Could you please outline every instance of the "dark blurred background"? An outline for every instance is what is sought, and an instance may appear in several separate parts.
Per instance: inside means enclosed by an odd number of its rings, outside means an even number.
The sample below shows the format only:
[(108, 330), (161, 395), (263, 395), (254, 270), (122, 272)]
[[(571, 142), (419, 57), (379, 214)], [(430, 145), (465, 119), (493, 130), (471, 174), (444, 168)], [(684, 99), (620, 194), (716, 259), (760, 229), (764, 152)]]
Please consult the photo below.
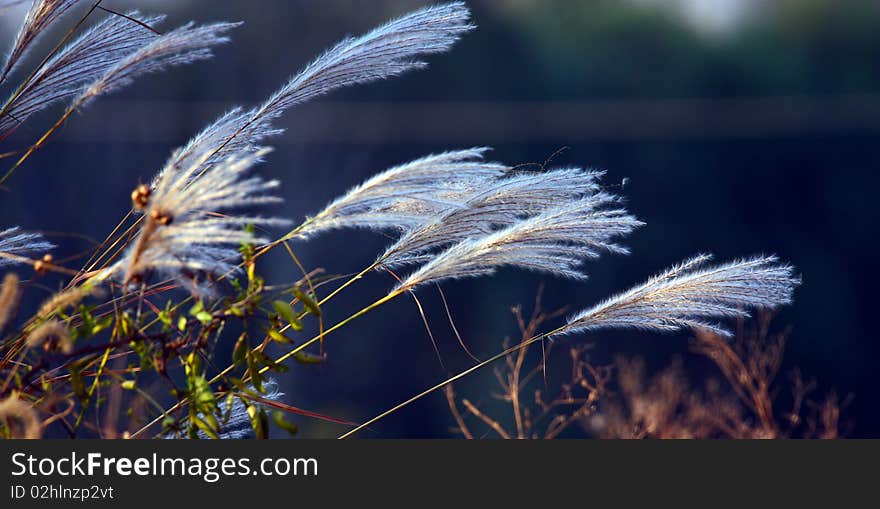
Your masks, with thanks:
[[(444, 286), (456, 324), (472, 351), (484, 357), (499, 350), (502, 339), (518, 332), (509, 307), (522, 302), (528, 311), (540, 282), (546, 283), (545, 307), (585, 307), (697, 252), (712, 252), (720, 259), (772, 252), (793, 263), (804, 277), (794, 305), (775, 317), (773, 328), (793, 327), (780, 382), (796, 366), (823, 389), (855, 396), (843, 412), (852, 436), (880, 436), (880, 397), (876, 392), (878, 347), (872, 327), (878, 285), (875, 264), (880, 118), (880, 3), (864, 1), (657, 0), (625, 1), (470, 0), (478, 28), (448, 54), (432, 57), (430, 69), (381, 83), (345, 90), (292, 110), (278, 123), (288, 131), (270, 143), (278, 149), (261, 171), (282, 180), (286, 202), (275, 213), (299, 219), (366, 177), (397, 163), (445, 149), (493, 145), (492, 158), (511, 164), (546, 162), (607, 169), (607, 183), (627, 197), (629, 208), (649, 225), (630, 237), (631, 257), (608, 256), (585, 267), (592, 279), (580, 285), (516, 271), (502, 271), (494, 278), (455, 282)], [(261, 101), (308, 60), (344, 35), (361, 33), (381, 22), (427, 3), (413, 0), (350, 1), (106, 0), (107, 7), (169, 13), (165, 28), (187, 21), (244, 20), (231, 45), (217, 49), (216, 59), (145, 78), (121, 93), (101, 99), (80, 114), (0, 190), (0, 224), (103, 238), (130, 207), (129, 192), (140, 181), (149, 181), (171, 151), (230, 106)], [(327, 364), (295, 367), (282, 380), (287, 403), (351, 420), (362, 421), (441, 380), (448, 373), (440, 366), (413, 301), (401, 298), (326, 339)], [(353, 273), (372, 261), (388, 240), (372, 234), (342, 230), (294, 246), (304, 264), (334, 273)], [(650, 368), (664, 367), (675, 354), (697, 367), (701, 361), (687, 354), (689, 334), (603, 333), (564, 341), (592, 341), (595, 362), (606, 363), (617, 353), (646, 356)], [(368, 437), (446, 437), (453, 422), (439, 392), (381, 422)], [(459, 348), (435, 290), (419, 294), (448, 371), (459, 372), (472, 362)], [(328, 325), (384, 294), (394, 281), (375, 273), (325, 309)], [(490, 405), (494, 376), (486, 369), (458, 386), (459, 392), (478, 404)], [(32, 119), (0, 149), (31, 144), (61, 113), (57, 109)], [(271, 280), (289, 281), (299, 272), (281, 252), (262, 268)], [(305, 436), (336, 436), (343, 427), (299, 419)], [(8, 46), (21, 17), (21, 9), (6, 13), (0, 21), (0, 40)], [(88, 240), (53, 234), (63, 256), (89, 249)], [(558, 382), (566, 373), (550, 371), (547, 379)]]

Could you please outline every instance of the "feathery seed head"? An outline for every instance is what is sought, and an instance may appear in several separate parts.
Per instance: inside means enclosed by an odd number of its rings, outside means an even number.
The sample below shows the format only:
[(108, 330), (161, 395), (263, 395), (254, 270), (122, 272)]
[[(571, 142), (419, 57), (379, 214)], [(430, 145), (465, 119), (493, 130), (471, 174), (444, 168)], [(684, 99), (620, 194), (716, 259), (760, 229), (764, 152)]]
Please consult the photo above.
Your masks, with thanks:
[(46, 241), (42, 235), (37, 233), (28, 233), (22, 232), (18, 227), (15, 227), (0, 231), (0, 267), (6, 266), (27, 261), (27, 257), (49, 250), (56, 246)]
[(431, 251), (474, 237), (488, 234), (501, 227), (509, 226), (519, 220), (536, 214), (555, 205), (590, 195), (597, 207), (614, 197), (598, 192), (597, 178), (603, 173), (584, 171), (576, 167), (543, 172), (528, 172), (501, 179), (486, 180), (481, 187), (471, 192), (460, 207), (450, 208), (417, 229), (408, 232), (386, 250), (378, 260), (380, 267), (391, 267), (424, 262), (431, 257)]
[(66, 354), (70, 353), (73, 348), (73, 341), (67, 328), (59, 320), (52, 319), (45, 322), (32, 331), (28, 336), (26, 343), (28, 347), (33, 348), (41, 347), (47, 351), (59, 351)]
[(17, 275), (13, 273), (7, 273), (4, 277), (2, 284), (0, 284), (0, 335), (13, 316), (14, 310), (18, 302), (19, 292), (18, 286), (19, 284), (19, 279)]
[(87, 30), (59, 51), (40, 68), (37, 73), (23, 84), (21, 90), (13, 96), (6, 115), (0, 117), (0, 132), (6, 131), (18, 122), (22, 122), (30, 116), (60, 101), (67, 100), (81, 92), (84, 85), (98, 79), (121, 60), (158, 37), (154, 32), (130, 19), (136, 19), (148, 26), (154, 26), (163, 20), (164, 16), (142, 16), (137, 10), (126, 14), (129, 19), (119, 16), (109, 16)]
[(66, 14), (74, 6), (81, 0), (35, 0), (26, 14), (15, 40), (14, 44), (7, 57), (3, 69), (0, 73), (0, 83), (4, 80), (26, 54), (30, 48), (43, 33), (53, 24)]
[(328, 93), (338, 88), (371, 82), (400, 74), (408, 70), (422, 68), (426, 63), (417, 59), (421, 56), (445, 52), (465, 33), (475, 27), (468, 23), (470, 12), (462, 2), (454, 2), (430, 7), (411, 13), (377, 28), (361, 37), (345, 39), (310, 63), (263, 103), (246, 111), (238, 107), (223, 115), (199, 133), (184, 147), (173, 154), (166, 167), (187, 167), (202, 154), (212, 154), (203, 164), (209, 165), (232, 155), (240, 157), (254, 152), (267, 137), (276, 135), (283, 131), (272, 126), (272, 122), (293, 106)]
[(30, 404), (20, 398), (18, 392), (14, 391), (5, 399), (0, 401), (0, 423), (5, 423), (8, 429), (13, 430), (12, 437), (15, 438), (37, 439), (42, 435), (43, 427), (36, 412)]
[(392, 292), (411, 290), (424, 284), (453, 278), (476, 277), (490, 275), (499, 267), (508, 266), (550, 273), (559, 276), (580, 279), (587, 277), (576, 269), (585, 259), (598, 257), (601, 251), (628, 253), (627, 249), (614, 243), (614, 238), (626, 235), (643, 224), (622, 209), (598, 209), (604, 200), (596, 201), (596, 196), (605, 194), (594, 195), (560, 204), (531, 217), (519, 221), (508, 227), (480, 237), (461, 241), (436, 256), (401, 282)]
[(99, 296), (103, 295), (103, 290), (98, 286), (96, 281), (93, 281), (65, 290), (55, 294), (42, 303), (36, 316), (46, 317), (68, 308), (76, 306), (86, 298), (92, 296)]
[(362, 37), (345, 39), (310, 63), (267, 102), (264, 108), (284, 108), (327, 93), (339, 87), (369, 82), (397, 75), (412, 69), (424, 68), (427, 64), (423, 61), (418, 60), (418, 56), (446, 52), (462, 35), (476, 27), (469, 24), (470, 12), (461, 1), (428, 7), (408, 14), (374, 29)]
[(236, 271), (235, 261), (239, 258), (237, 247), (245, 243), (259, 243), (268, 241), (245, 230), (248, 225), (269, 226), (288, 224), (285, 220), (255, 216), (240, 212), (243, 208), (276, 203), (282, 200), (270, 193), (280, 185), (278, 181), (268, 181), (250, 174), (250, 168), (271, 150), (265, 149), (241, 159), (228, 158), (201, 172), (202, 164), (199, 160), (186, 169), (166, 168), (146, 202), (142, 226), (132, 246), (127, 250), (123, 259), (113, 267), (113, 273), (124, 272), (124, 283), (137, 282), (153, 271), (167, 274), (188, 285), (200, 275), (207, 277)]
[(676, 266), (623, 293), (570, 317), (563, 333), (575, 333), (604, 328), (634, 328), (659, 331), (674, 331), (686, 328), (707, 329), (722, 335), (730, 335), (729, 330), (706, 320), (748, 316), (745, 308), (773, 308), (790, 303), (794, 289), (800, 284), (800, 278), (794, 275), (790, 265), (780, 263), (775, 256), (756, 257), (707, 268), (699, 268), (712, 257), (699, 255)]
[(191, 63), (212, 57), (211, 47), (225, 43), (230, 40), (225, 34), (242, 23), (220, 23), (198, 26), (191, 22), (165, 34), (153, 37), (149, 42), (119, 60), (99, 77), (85, 87), (73, 103), (77, 107), (82, 107), (97, 96), (113, 92), (128, 85), (139, 76), (160, 71), (169, 67)]
[(483, 147), (431, 155), (391, 168), (368, 179), (332, 202), (320, 212), (308, 220), (300, 235), (305, 237), (330, 229), (358, 227), (380, 230), (384, 229), (413, 230), (446, 210), (464, 207), (467, 199), (487, 182), (505, 174), (510, 169), (498, 163), (483, 161), (484, 154), (490, 149)]

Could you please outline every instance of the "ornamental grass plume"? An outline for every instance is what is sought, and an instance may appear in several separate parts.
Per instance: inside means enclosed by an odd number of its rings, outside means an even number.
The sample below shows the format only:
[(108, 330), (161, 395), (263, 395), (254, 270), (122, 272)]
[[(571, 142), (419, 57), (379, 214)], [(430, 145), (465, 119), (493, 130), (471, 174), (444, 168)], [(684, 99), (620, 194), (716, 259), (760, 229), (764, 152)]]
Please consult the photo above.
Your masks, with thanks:
[(130, 84), (139, 76), (163, 70), (169, 67), (187, 64), (211, 58), (211, 47), (226, 43), (231, 40), (224, 34), (242, 24), (225, 22), (198, 26), (191, 22), (167, 33), (154, 37), (148, 43), (121, 59), (84, 88), (71, 105), (71, 109), (78, 109), (100, 95), (111, 93)]
[(17, 263), (21, 263), (26, 261), (27, 257), (48, 251), (55, 247), (54, 245), (45, 240), (41, 234), (37, 233), (22, 232), (19, 227), (14, 227), (0, 231), (0, 268)]
[(596, 181), (602, 172), (588, 172), (574, 167), (543, 172), (523, 173), (506, 178), (489, 181), (469, 197), (461, 207), (449, 209), (430, 222), (415, 230), (408, 232), (382, 254), (377, 261), (379, 267), (385, 268), (416, 264), (431, 260), (439, 248), (491, 233), (497, 229), (512, 225), (521, 219), (535, 215), (559, 204), (582, 198), (596, 208), (617, 200), (615, 196), (597, 192), (599, 187)]
[(723, 265), (701, 268), (711, 257), (707, 255), (698, 255), (651, 278), (644, 283), (569, 318), (563, 333), (576, 333), (605, 328), (634, 328), (663, 332), (676, 331), (684, 328), (705, 329), (717, 334), (730, 336), (730, 332), (723, 326), (707, 321), (714, 319), (748, 317), (746, 308), (771, 309), (791, 302), (794, 288), (800, 284), (800, 278), (794, 275), (790, 265), (780, 263), (776, 256), (762, 256), (734, 261)]
[(277, 203), (282, 200), (270, 193), (281, 183), (252, 175), (249, 170), (271, 150), (267, 148), (243, 158), (228, 158), (200, 173), (201, 160), (184, 169), (165, 168), (153, 189), (142, 185), (139, 201), (135, 200), (135, 206), (143, 208), (144, 216), (139, 232), (121, 260), (110, 270), (111, 274), (121, 274), (125, 283), (140, 282), (151, 273), (156, 272), (169, 276), (193, 289), (207, 290), (205, 278), (236, 271), (236, 263), (240, 256), (237, 248), (243, 244), (265, 243), (268, 239), (253, 234), (246, 226), (268, 226), (287, 225), (289, 221), (276, 218), (267, 218), (241, 212), (245, 208)]
[[(11, 228), (0, 232), (0, 268), (17, 262), (34, 264), (35, 281), (51, 272), (73, 278), (20, 321), (18, 311), (20, 283), (15, 275), (6, 275), (0, 295), (0, 434), (13, 435), (3, 412), (35, 437), (48, 425), (72, 436), (93, 432), (119, 437), (118, 411), (130, 404), (125, 432), (136, 438), (145, 435), (232, 438), (268, 436), (268, 407), (277, 428), (296, 431), (279, 411), (348, 425), (352, 423), (276, 401), (281, 395), (265, 373), (287, 369), (287, 359), (306, 365), (325, 362), (327, 357), (304, 350), (362, 315), (407, 292), (451, 279), (491, 275), (502, 266), (585, 280), (582, 264), (605, 253), (628, 254), (620, 240), (642, 225), (600, 181), (604, 173), (575, 167), (523, 172), (486, 158), (488, 147), (439, 152), (380, 172), (341, 195), (286, 235), (275, 237), (268, 232), (290, 221), (260, 213), (261, 207), (279, 203), (279, 181), (262, 178), (254, 169), (271, 150), (263, 145), (282, 129), (272, 124), (289, 108), (343, 87), (380, 80), (426, 66), (424, 56), (445, 52), (473, 27), (466, 5), (454, 2), (417, 10), (357, 37), (346, 38), (304, 67), (260, 105), (229, 110), (171, 154), (155, 177), (132, 192), (133, 209), (78, 268), (65, 267), (71, 260), (34, 259), (53, 246), (40, 235)], [(86, 20), (100, 7), (96, 2), (0, 108), (0, 140), (17, 125), (48, 106), (67, 101), (65, 113), (39, 141), (24, 150), (0, 153), (4, 157), (24, 153), (0, 181), (4, 181), (73, 114), (101, 95), (116, 92), (144, 74), (208, 58), (238, 23), (187, 24), (163, 34), (153, 29), (164, 17), (113, 13), (84, 30)], [(726, 332), (711, 320), (745, 316), (748, 308), (772, 308), (789, 302), (800, 279), (774, 257), (761, 257), (705, 268), (706, 256), (698, 256), (571, 318), (562, 327), (543, 333), (530, 326), (521, 343), (410, 399), (405, 405), (506, 355), (548, 337), (614, 327), (634, 327), (658, 332), (694, 328)], [(325, 285), (336, 280), (302, 264), (286, 240), (305, 239), (339, 228), (365, 228), (397, 237), (370, 266), (323, 296)], [(388, 294), (325, 328), (323, 307), (335, 295), (376, 268), (392, 273), (399, 267), (414, 267)], [(77, 0), (34, 0), (3, 70), (2, 81), (43, 32), (77, 4)], [(266, 282), (260, 257), (282, 244), (304, 277), (295, 283)], [(318, 335), (306, 342), (295, 334), (317, 320)], [(270, 357), (270, 345), (287, 349), (279, 358)], [(182, 286), (192, 290), (193, 299), (171, 290)], [(400, 406), (346, 433), (351, 434), (396, 410)], [(106, 300), (98, 288), (117, 289)], [(232, 354), (227, 368), (217, 352)], [(218, 283), (231, 275), (219, 299)], [(161, 382), (168, 394), (152, 394)]]
[[(1, 84), (26, 54), (30, 48), (46, 30), (65, 15), (71, 8), (81, 1), (79, 0), (35, 0), (26, 14), (15, 40), (14, 44), (7, 57), (0, 76)], [(0, 6), (0, 11), (6, 6), (11, 6), (21, 2), (12, 1)]]
[(492, 180), (502, 176), (508, 172), (509, 168), (499, 163), (484, 161), (484, 155), (489, 149), (485, 147), (480, 147), (431, 155), (391, 168), (368, 179), (333, 201), (317, 214), (307, 219), (303, 227), (298, 230), (298, 236), (304, 238), (326, 230), (344, 228), (364, 228), (374, 230), (397, 230), (401, 232), (411, 231), (433, 220), (439, 214), (451, 209), (467, 208), (466, 200)]
[(94, 283), (82, 284), (53, 294), (41, 304), (37, 311), (36, 316), (44, 318), (77, 306), (84, 300), (89, 297), (104, 297), (106, 293), (101, 286)]
[(587, 278), (578, 268), (583, 260), (598, 257), (602, 251), (623, 254), (629, 253), (626, 248), (615, 243), (613, 239), (626, 235), (643, 224), (623, 209), (599, 209), (605, 200), (596, 201), (593, 196), (561, 204), (488, 235), (462, 241), (439, 254), (400, 282), (392, 292), (411, 290), (421, 285), (452, 279), (490, 275), (498, 268), (506, 266), (522, 268), (574, 279)]
[(182, 148), (173, 154), (166, 167), (188, 167), (203, 154), (212, 154), (203, 164), (208, 165), (232, 155), (241, 157), (258, 150), (262, 141), (283, 131), (271, 124), (289, 108), (342, 87), (362, 84), (398, 75), (410, 70), (425, 68), (427, 64), (419, 57), (448, 51), (461, 35), (473, 29), (469, 22), (470, 12), (462, 2), (455, 2), (430, 7), (413, 12), (379, 27), (358, 38), (346, 38), (307, 65), (263, 103), (249, 110), (236, 108), (226, 113), (194, 137)]
[[(112, 15), (81, 35), (65, 47), (61, 47), (83, 22), (100, 6), (98, 1), (26, 80), (12, 94), (0, 109), (0, 140), (7, 136), (29, 116), (59, 101), (73, 99), (63, 114), (50, 129), (23, 153), (16, 163), (0, 178), (0, 185), (4, 182), (69, 119), (71, 115), (101, 95), (114, 92), (132, 83), (137, 77), (171, 67), (206, 59), (212, 56), (211, 48), (229, 40), (224, 34), (240, 23), (218, 23), (200, 26), (189, 23), (166, 34), (160, 34), (149, 25), (160, 22), (165, 16), (143, 17), (137, 12), (124, 14), (102, 8)], [(50, 6), (57, 3), (35, 1), (34, 8), (40, 3)]]
[[(164, 16), (142, 16), (135, 10), (123, 16), (109, 16), (86, 31), (51, 57), (33, 76), (29, 77), (9, 99), (4, 115), (0, 116), (0, 134), (18, 123), (24, 122), (30, 116), (60, 101), (68, 100), (81, 92), (85, 85), (98, 79), (121, 60), (159, 36), (148, 28), (162, 21)], [(137, 18), (141, 24), (132, 21)]]

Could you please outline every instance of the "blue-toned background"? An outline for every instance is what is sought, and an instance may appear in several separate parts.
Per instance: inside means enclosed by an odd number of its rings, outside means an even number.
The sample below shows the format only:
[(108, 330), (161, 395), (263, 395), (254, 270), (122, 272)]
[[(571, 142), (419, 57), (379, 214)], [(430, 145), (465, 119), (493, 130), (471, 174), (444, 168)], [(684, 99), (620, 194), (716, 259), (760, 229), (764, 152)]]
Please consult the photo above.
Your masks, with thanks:
[[(793, 327), (783, 372), (796, 366), (826, 389), (856, 396), (843, 413), (855, 436), (880, 436), (877, 360), (880, 353), (874, 330), (878, 287), (876, 263), (880, 141), (880, 11), (877, 2), (719, 0), (607, 1), (471, 0), (478, 29), (447, 54), (430, 58), (431, 68), (389, 81), (342, 91), (291, 111), (278, 123), (287, 129), (262, 172), (281, 179), (286, 202), (274, 212), (299, 219), (374, 172), (430, 152), (480, 145), (494, 146), (493, 158), (511, 164), (543, 162), (560, 149), (552, 163), (606, 168), (608, 184), (622, 184), (629, 208), (648, 224), (629, 239), (631, 257), (606, 257), (588, 265), (589, 282), (576, 284), (514, 271), (502, 271), (495, 278), (451, 283), (445, 286), (455, 322), (473, 351), (485, 357), (498, 350), (503, 337), (517, 333), (510, 306), (530, 303), (541, 280), (546, 283), (546, 307), (586, 306), (696, 252), (712, 252), (722, 259), (773, 252), (794, 264), (805, 279), (794, 304), (775, 319), (774, 328)], [(0, 224), (103, 238), (130, 207), (129, 192), (139, 182), (148, 181), (173, 149), (230, 106), (259, 102), (312, 57), (344, 35), (361, 33), (386, 19), (427, 4), (421, 1), (309, 1), (107, 0), (108, 7), (169, 13), (165, 28), (185, 21), (244, 20), (232, 44), (218, 49), (215, 59), (143, 79), (120, 94), (101, 99), (79, 115), (0, 190)], [(295, 368), (282, 380), (289, 404), (356, 421), (366, 419), (444, 378), (413, 301), (402, 298), (326, 339), (327, 365)], [(373, 260), (387, 240), (369, 233), (342, 231), (294, 246), (305, 265), (337, 273), (356, 272)], [(678, 353), (689, 363), (687, 334), (602, 333), (592, 338), (595, 360), (606, 363), (615, 353), (646, 356), (651, 367), (663, 366)], [(382, 422), (373, 437), (448, 437), (452, 420), (439, 393)], [(429, 289), (420, 295), (448, 370), (458, 371), (470, 365), (451, 332), (437, 295)], [(387, 292), (394, 281), (376, 273), (325, 309), (330, 324)], [(1, 152), (33, 142), (61, 113), (55, 110), (33, 118), (0, 148)], [(488, 370), (469, 379), (459, 390), (477, 403), (489, 404), (494, 377)], [(279, 251), (263, 269), (272, 280), (298, 278), (296, 267)], [(22, 13), (18, 9), (0, 19), (0, 40), (8, 46)], [(89, 248), (88, 241), (52, 234), (63, 256)], [(299, 420), (306, 435), (336, 436), (343, 428)]]

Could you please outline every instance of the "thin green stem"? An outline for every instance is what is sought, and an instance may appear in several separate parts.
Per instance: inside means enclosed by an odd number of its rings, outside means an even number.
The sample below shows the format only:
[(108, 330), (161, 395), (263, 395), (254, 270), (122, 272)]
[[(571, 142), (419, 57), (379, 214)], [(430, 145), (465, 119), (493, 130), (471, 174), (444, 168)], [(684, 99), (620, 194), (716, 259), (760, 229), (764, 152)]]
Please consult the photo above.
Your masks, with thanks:
[(60, 119), (38, 140), (34, 143), (0, 179), (0, 185), (2, 185), (32, 154), (42, 147), (45, 143), (67, 120), (76, 109), (72, 107), (67, 109)]
[(564, 326), (552, 331), (531, 338), (505, 350), (475, 365), (470, 368), (455, 375), (414, 396), (339, 436), (338, 439), (345, 439), (364, 429), (420, 399), (486, 366), (536, 342), (540, 341), (550, 336), (560, 333), (565, 328)]
[(318, 306), (320, 306), (331, 299), (343, 290), (373, 270), (377, 267), (378, 263), (374, 263), (357, 274), (336, 289), (318, 302)]
[[(275, 364), (283, 362), (297, 354), (309, 346), (322, 339), (325, 335), (335, 331), (343, 327), (354, 320), (372, 310), (390, 301), (403, 293), (403, 290), (396, 290), (357, 312), (333, 326), (317, 336), (281, 356), (275, 360)], [(269, 370), (268, 365), (260, 370), (261, 374)]]

